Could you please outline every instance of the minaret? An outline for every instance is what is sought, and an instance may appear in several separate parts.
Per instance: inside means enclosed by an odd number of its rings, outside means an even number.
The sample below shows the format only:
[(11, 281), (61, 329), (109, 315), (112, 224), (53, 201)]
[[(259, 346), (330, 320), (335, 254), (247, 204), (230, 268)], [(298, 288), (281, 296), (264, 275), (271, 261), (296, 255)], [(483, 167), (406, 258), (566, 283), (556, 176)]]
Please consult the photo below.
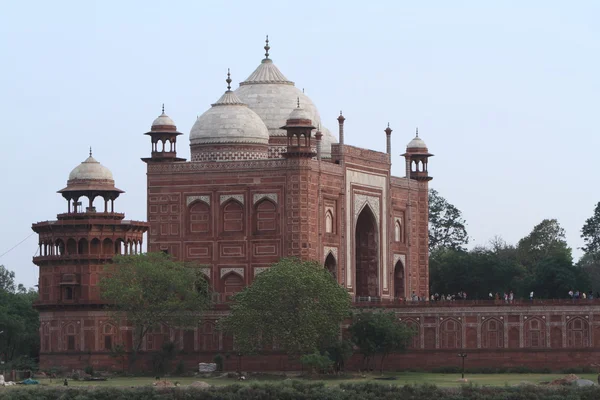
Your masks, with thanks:
[[(114, 346), (123, 340), (116, 327), (103, 330), (107, 339), (99, 340), (101, 324), (111, 319), (104, 309), (107, 302), (101, 298), (98, 284), (106, 266), (116, 254), (136, 254), (142, 251), (143, 236), (150, 224), (144, 222), (124, 220), (125, 215), (114, 211), (114, 201), (124, 192), (116, 187), (111, 171), (93, 158), (90, 151), (90, 156), (70, 173), (66, 187), (58, 191), (67, 201), (67, 213), (58, 214), (56, 220), (32, 223), (32, 230), (39, 235), (39, 249), (32, 262), (39, 267), (39, 299), (34, 305), (40, 313), (40, 329), (41, 339), (40, 364), (44, 369), (54, 365), (91, 365), (106, 359)], [(95, 207), (93, 201), (98, 198), (102, 199), (103, 207)]]
[(387, 127), (384, 131), (386, 134), (386, 151), (391, 162), (391, 136), (392, 130), (389, 125), (389, 122), (387, 126)]
[(151, 130), (144, 134), (151, 137), (152, 148), (150, 158), (142, 158), (143, 161), (147, 163), (152, 162), (160, 162), (185, 161), (185, 158), (177, 158), (176, 145), (177, 136), (181, 135), (183, 133), (177, 131), (176, 125), (172, 119), (165, 114), (165, 109), (163, 103), (161, 115), (154, 120), (151, 126)]
[(407, 144), (406, 153), (402, 154), (405, 158), (406, 162), (406, 177), (416, 180), (427, 181), (434, 179), (428, 175), (428, 158), (433, 156), (433, 154), (429, 153), (425, 142), (419, 137), (418, 128), (416, 128), (416, 136)]
[(317, 160), (320, 161), (321, 161), (322, 156), (321, 152), (322, 150), (321, 145), (322, 147), (322, 137), (323, 135), (319, 128), (316, 133), (315, 136), (316, 142)]
[(343, 147), (344, 143), (344, 124), (345, 118), (342, 114), (342, 111), (340, 111), (340, 115), (337, 119), (339, 124), (339, 143), (340, 147)]
[(300, 107), (300, 102), (297, 98), (297, 106), (290, 114), (286, 122), (286, 125), (280, 128), (287, 131), (287, 150), (284, 154), (285, 158), (298, 157), (313, 157), (317, 154), (312, 149), (311, 131), (316, 128), (312, 125), (312, 121), (308, 114), (304, 109)]

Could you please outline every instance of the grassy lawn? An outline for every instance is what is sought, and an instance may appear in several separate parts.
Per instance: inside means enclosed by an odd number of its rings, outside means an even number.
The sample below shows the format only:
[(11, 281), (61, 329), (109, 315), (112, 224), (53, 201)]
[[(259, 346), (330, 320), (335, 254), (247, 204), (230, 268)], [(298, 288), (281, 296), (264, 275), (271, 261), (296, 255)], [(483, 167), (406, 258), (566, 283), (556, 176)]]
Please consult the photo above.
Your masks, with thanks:
[[(342, 378), (312, 379), (292, 378), (307, 382), (322, 382), (329, 386), (336, 386), (342, 383), (357, 383), (371, 381), (376, 383), (400, 385), (411, 384), (434, 384), (441, 387), (457, 387), (463, 383), (458, 382), (461, 374), (422, 373), (401, 372), (397, 373), (386, 373), (382, 377), (395, 377), (395, 380), (379, 380), (382, 376), (378, 374), (369, 374), (364, 378), (359, 375), (347, 376)], [(565, 376), (563, 374), (468, 374), (464, 376), (470, 382), (477, 385), (497, 386), (516, 385), (525, 382), (536, 384), (542, 382), (547, 382)], [(156, 379), (152, 377), (119, 377), (110, 378), (106, 381), (95, 382), (77, 381), (69, 380), (69, 386), (99, 386), (120, 387), (143, 386), (150, 386)], [(182, 385), (188, 385), (197, 380), (201, 380), (215, 386), (220, 386), (238, 383), (244, 385), (255, 383), (272, 383), (283, 382), (282, 378), (271, 378), (251, 379), (240, 382), (234, 379), (222, 378), (175, 377), (165, 378), (172, 382), (178, 382)], [(60, 379), (40, 379), (41, 385), (62, 386), (64, 381)], [(580, 374), (578, 377), (596, 382), (597, 374)]]

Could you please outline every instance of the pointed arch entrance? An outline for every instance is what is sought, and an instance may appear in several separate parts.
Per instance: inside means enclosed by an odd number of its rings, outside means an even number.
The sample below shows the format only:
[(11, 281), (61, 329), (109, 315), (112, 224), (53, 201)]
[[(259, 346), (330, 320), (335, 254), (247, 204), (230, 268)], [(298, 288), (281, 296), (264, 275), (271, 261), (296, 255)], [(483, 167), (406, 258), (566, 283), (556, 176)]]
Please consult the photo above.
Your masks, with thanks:
[(379, 296), (378, 251), (378, 242), (379, 242), (377, 225), (375, 217), (368, 205), (363, 208), (358, 217), (356, 225), (355, 240), (356, 295), (360, 297), (375, 297)]
[(329, 271), (333, 278), (337, 280), (337, 263), (333, 254), (330, 252), (326, 258), (324, 266), (327, 271)]
[(405, 291), (404, 286), (405, 282), (404, 271), (404, 266), (401, 260), (398, 260), (394, 268), (394, 297), (399, 298), (405, 298)]

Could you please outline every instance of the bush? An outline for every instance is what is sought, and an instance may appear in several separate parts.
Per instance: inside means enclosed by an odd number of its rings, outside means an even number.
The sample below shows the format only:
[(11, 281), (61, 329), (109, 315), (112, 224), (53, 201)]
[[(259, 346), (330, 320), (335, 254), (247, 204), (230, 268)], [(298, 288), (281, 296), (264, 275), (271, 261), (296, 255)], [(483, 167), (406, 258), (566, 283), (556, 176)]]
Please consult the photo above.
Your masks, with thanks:
[(301, 364), (307, 368), (309, 373), (317, 373), (321, 374), (329, 372), (333, 366), (334, 361), (330, 359), (328, 354), (322, 355), (318, 352), (312, 353), (314, 354), (303, 355), (300, 359)]
[(151, 387), (125, 388), (96, 387), (93, 391), (86, 387), (29, 387), (0, 390), (0, 400), (52, 400), (56, 399), (67, 400), (115, 400), (119, 399), (138, 400), (177, 400), (198, 399), (215, 400), (219, 399), (238, 400), (278, 400), (282, 399), (289, 400), (301, 399), (306, 400), (361, 400), (388, 399), (419, 400), (424, 399), (447, 400), (467, 399), (472, 400), (503, 400), (507, 399), (522, 400), (594, 400), (600, 398), (600, 387), (562, 387), (554, 388), (534, 386), (508, 387), (481, 387), (473, 385), (463, 385), (460, 389), (439, 388), (434, 385), (407, 385), (403, 386), (380, 384), (372, 382), (358, 383), (343, 383), (338, 387), (327, 387), (322, 383), (308, 383), (293, 381), (280, 384), (251, 384), (216, 387), (202, 390), (193, 387), (156, 389)]
[(223, 370), (223, 366), (224, 362), (223, 356), (221, 354), (217, 354), (213, 359), (213, 361), (216, 365), (216, 370), (220, 372), (224, 371)]
[(90, 365), (89, 365), (85, 367), (84, 372), (89, 375), (92, 376), (94, 376), (94, 370), (92, 366)]

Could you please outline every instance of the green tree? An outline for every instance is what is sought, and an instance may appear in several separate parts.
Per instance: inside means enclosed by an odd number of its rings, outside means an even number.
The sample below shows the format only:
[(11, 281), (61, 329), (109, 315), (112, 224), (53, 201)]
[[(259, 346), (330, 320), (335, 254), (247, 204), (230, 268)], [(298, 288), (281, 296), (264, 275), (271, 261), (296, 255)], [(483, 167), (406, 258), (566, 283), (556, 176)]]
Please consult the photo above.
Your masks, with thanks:
[(14, 362), (19, 358), (37, 359), (39, 352), (39, 314), (33, 307), (34, 302), (38, 299), (38, 293), (32, 289), (27, 290), (21, 285), (16, 286), (14, 280), (15, 273), (0, 265), (0, 332), (0, 353), (3, 361)]
[(477, 247), (470, 251), (466, 251), (450, 249), (439, 249), (433, 252), (430, 261), (430, 288), (432, 293), (447, 294), (455, 294), (461, 291), (467, 292), (468, 299), (488, 299), (488, 293), (501, 293), (511, 290), (516, 291), (520, 289), (520, 281), (524, 274), (523, 267), (518, 263), (514, 246), (509, 246), (501, 240), (496, 239), (488, 247)]
[(581, 249), (596, 261), (600, 261), (600, 202), (598, 202), (594, 210), (594, 214), (586, 220), (581, 230), (581, 236), (584, 240), (585, 245)]
[(536, 225), (530, 233), (519, 241), (517, 246), (519, 261), (527, 268), (531, 270), (537, 262), (545, 258), (554, 256), (559, 253), (563, 256), (572, 260), (571, 251), (566, 242), (565, 232), (556, 219), (545, 219)]
[(523, 288), (521, 294), (524, 295), (530, 291), (534, 291), (536, 297), (555, 298), (566, 297), (569, 290), (589, 290), (590, 284), (582, 270), (573, 265), (572, 252), (566, 241), (565, 232), (556, 219), (545, 219), (533, 228), (530, 234), (520, 240), (517, 246), (518, 259), (525, 269), (526, 273), (522, 283)]
[(440, 248), (448, 248), (458, 250), (464, 249), (464, 245), (468, 244), (469, 238), (466, 229), (466, 222), (460, 210), (451, 204), (434, 189), (429, 189), (429, 248), (430, 252)]
[(102, 297), (110, 303), (109, 307), (116, 322), (126, 320), (134, 326), (134, 353), (138, 352), (145, 336), (151, 328), (161, 325), (179, 328), (194, 327), (198, 324), (201, 312), (209, 306), (208, 285), (199, 269), (194, 266), (176, 261), (164, 253), (147, 253), (145, 254), (113, 257), (113, 263), (105, 266), (105, 274), (99, 282)]
[(346, 290), (335, 281), (329, 272), (316, 262), (287, 258), (279, 261), (256, 277), (252, 284), (234, 296), (230, 314), (221, 321), (220, 327), (235, 338), (236, 349), (244, 353), (253, 353), (275, 344), (290, 356), (312, 353), (330, 338), (339, 336), (341, 322), (349, 316), (350, 298)]
[(352, 324), (348, 329), (353, 341), (363, 355), (363, 364), (368, 368), (370, 361), (374, 359), (376, 355), (380, 355), (380, 372), (383, 372), (384, 361), (390, 354), (404, 351), (407, 347), (410, 340), (415, 334), (412, 328), (396, 320), (394, 313), (380, 312), (364, 312), (355, 315)]

